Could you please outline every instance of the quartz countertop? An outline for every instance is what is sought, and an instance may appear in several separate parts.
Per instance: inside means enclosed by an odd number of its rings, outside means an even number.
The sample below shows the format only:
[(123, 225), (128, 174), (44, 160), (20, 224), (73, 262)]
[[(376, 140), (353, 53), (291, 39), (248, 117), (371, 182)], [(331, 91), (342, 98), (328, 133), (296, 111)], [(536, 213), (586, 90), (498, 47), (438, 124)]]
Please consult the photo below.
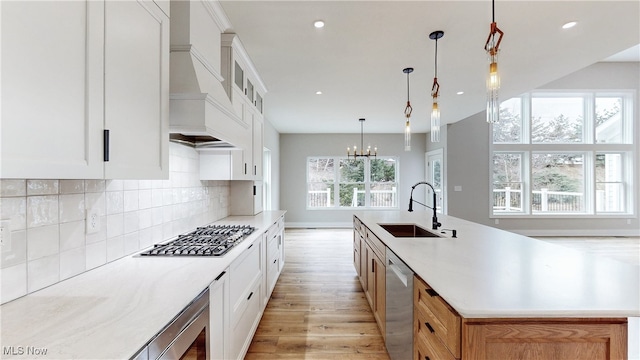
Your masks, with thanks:
[(377, 224), (391, 224), (414, 223), (431, 230), (431, 211), (363, 211), (354, 213), (379, 239), (445, 300), (465, 318), (547, 317), (640, 317), (640, 267), (524, 236), (444, 215), (437, 215), (443, 229), (457, 229), (457, 238), (451, 238), (451, 231), (436, 231), (442, 238), (396, 238)]
[[(232, 216), (220, 220), (215, 223), (250, 225), (258, 229), (222, 257), (153, 257), (129, 256), (107, 264), (0, 306), (2, 358), (93, 359), (128, 359), (144, 346), (199, 294), (209, 286), (216, 276), (226, 269), (237, 256), (263, 235), (285, 212), (281, 211), (267, 211), (254, 216)], [(26, 355), (27, 347), (47, 350), (46, 356)], [(6, 354), (11, 349), (15, 350), (15, 355)], [(26, 354), (17, 354), (21, 347)]]

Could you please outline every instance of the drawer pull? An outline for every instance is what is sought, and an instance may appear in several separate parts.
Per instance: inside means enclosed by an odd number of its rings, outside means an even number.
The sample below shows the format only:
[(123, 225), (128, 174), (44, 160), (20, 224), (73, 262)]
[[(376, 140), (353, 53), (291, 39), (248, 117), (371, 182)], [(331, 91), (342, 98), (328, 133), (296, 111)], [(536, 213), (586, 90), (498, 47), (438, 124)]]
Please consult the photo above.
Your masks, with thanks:
[(372, 261), (372, 272), (375, 272), (375, 259), (370, 260)]
[(425, 360), (430, 360), (429, 356), (425, 356)]
[(435, 290), (431, 289), (425, 289), (426, 293), (430, 295), (432, 297), (434, 297), (439, 296), (437, 292)]
[(428, 328), (431, 333), (435, 333), (435, 331), (432, 327), (428, 322), (425, 322), (425, 326)]
[(255, 293), (251, 292), (248, 297), (247, 300), (250, 300), (252, 296), (252, 295)]
[(274, 265), (277, 261), (277, 259), (276, 259), (273, 261)]
[(224, 271), (218, 275), (214, 280), (214, 281), (218, 281), (220, 278), (226, 274), (226, 271)]
[(250, 246), (249, 244), (249, 248), (248, 246), (247, 250), (251, 248), (253, 245), (252, 243)]

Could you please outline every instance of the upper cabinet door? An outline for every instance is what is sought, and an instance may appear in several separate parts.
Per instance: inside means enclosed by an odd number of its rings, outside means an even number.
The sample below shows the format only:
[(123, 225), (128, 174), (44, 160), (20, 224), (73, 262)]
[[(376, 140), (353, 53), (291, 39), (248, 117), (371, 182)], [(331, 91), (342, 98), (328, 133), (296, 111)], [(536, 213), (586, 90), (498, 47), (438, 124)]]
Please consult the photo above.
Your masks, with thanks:
[(0, 178), (52, 178), (57, 179), (74, 178), (89, 179), (103, 177), (102, 144), (103, 112), (103, 85), (102, 81), (104, 10), (104, 3), (96, 1), (0, 1), (1, 13), (2, 94)]
[(169, 171), (168, 148), (169, 80), (169, 18), (151, 1), (107, 1), (105, 7), (105, 128), (109, 130), (110, 143), (109, 161), (105, 163), (105, 177), (123, 179), (149, 179), (168, 178)]

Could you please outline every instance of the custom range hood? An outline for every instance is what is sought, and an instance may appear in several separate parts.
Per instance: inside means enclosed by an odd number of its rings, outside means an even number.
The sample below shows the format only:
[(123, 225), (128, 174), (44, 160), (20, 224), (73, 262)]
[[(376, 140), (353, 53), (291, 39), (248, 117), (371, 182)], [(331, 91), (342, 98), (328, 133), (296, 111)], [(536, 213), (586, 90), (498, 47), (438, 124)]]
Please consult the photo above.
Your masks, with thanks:
[(221, 34), (231, 26), (219, 3), (214, 1), (171, 1), (170, 94), (170, 130), (172, 140), (189, 143), (197, 147), (203, 146), (232, 147), (240, 142), (237, 127), (247, 127), (238, 111), (234, 109), (231, 99), (223, 86), (225, 79), (221, 73)]

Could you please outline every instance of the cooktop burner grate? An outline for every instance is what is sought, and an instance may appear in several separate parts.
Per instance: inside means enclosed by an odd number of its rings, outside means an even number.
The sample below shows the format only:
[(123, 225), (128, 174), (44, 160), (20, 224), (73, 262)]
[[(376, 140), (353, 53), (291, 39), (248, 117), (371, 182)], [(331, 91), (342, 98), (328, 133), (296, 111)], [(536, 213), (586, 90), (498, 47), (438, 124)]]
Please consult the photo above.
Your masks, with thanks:
[(151, 249), (141, 253), (140, 256), (220, 256), (226, 253), (234, 246), (253, 232), (256, 228), (246, 225), (212, 225), (204, 227), (200, 227), (188, 234), (180, 235), (175, 239), (164, 244), (157, 244)]

